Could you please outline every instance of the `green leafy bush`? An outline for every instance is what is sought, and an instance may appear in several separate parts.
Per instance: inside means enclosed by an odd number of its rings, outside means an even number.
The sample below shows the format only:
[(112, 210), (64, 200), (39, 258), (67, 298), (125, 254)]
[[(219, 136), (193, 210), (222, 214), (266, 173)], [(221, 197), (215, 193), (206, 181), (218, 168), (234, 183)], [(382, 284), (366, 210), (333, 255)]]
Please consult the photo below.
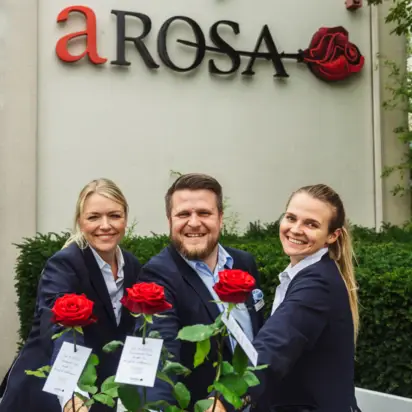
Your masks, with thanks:
[[(359, 288), (361, 327), (356, 356), (356, 385), (361, 387), (408, 397), (412, 397), (412, 233), (411, 225), (402, 228), (387, 225), (379, 232), (353, 225), (352, 232), (354, 236)], [(23, 343), (30, 330), (35, 304), (37, 283), (47, 259), (61, 248), (68, 237), (68, 233), (58, 234), (51, 233), (27, 239), (17, 246), (20, 251), (16, 267), (16, 288), (18, 296), (18, 308), (20, 319), (20, 338)], [(283, 253), (278, 236), (278, 222), (264, 226), (257, 223), (251, 224), (245, 235), (239, 236), (227, 234), (220, 240), (224, 245), (246, 250), (254, 255), (259, 266), (266, 305), (266, 313), (269, 313), (278, 281), (278, 274), (288, 265), (288, 259)], [(129, 234), (123, 241), (122, 246), (137, 256), (140, 261), (144, 263), (168, 244), (168, 236), (138, 237)]]

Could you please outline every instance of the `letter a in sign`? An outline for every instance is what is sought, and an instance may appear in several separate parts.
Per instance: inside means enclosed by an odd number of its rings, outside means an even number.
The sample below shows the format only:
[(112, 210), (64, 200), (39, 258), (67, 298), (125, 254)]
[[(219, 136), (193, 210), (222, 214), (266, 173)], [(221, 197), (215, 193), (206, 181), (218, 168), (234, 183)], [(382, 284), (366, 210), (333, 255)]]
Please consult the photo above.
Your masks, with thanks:
[[(56, 45), (56, 54), (62, 61), (70, 63), (77, 62), (85, 56), (87, 55), (90, 61), (95, 64), (104, 64), (108, 59), (99, 56), (97, 51), (96, 28), (96, 16), (93, 10), (84, 6), (72, 6), (66, 8), (60, 12), (57, 18), (57, 22), (65, 22), (68, 18), (70, 13), (77, 12), (84, 15), (86, 23), (86, 28), (85, 30), (68, 34), (59, 39)], [(86, 36), (86, 49), (81, 55), (73, 55), (68, 51), (69, 41), (82, 36)]]

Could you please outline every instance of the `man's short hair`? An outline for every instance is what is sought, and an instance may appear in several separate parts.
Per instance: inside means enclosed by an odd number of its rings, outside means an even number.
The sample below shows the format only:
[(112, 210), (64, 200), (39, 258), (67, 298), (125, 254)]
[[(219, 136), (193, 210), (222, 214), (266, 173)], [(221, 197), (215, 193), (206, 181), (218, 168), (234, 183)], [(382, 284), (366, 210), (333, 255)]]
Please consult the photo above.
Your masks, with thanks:
[(189, 174), (181, 175), (172, 185), (168, 190), (165, 196), (165, 200), (166, 212), (168, 219), (171, 215), (172, 203), (172, 197), (175, 192), (181, 190), (208, 190), (216, 194), (217, 206), (219, 213), (223, 213), (223, 199), (222, 188), (219, 182), (214, 178), (208, 175), (204, 174), (194, 173)]

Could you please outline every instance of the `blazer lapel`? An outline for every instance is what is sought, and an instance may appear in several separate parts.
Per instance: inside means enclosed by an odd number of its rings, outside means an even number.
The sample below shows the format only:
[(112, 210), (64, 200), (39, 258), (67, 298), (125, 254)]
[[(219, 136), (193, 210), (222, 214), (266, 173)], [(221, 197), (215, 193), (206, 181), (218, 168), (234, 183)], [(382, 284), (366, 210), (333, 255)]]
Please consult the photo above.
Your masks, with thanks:
[(117, 328), (116, 320), (112, 306), (112, 303), (108, 292), (107, 287), (100, 269), (94, 257), (93, 253), (89, 247), (88, 247), (83, 250), (84, 259), (90, 276), (90, 280), (91, 284), (102, 303), (105, 311), (108, 317), (113, 323)]
[[(210, 316), (211, 321), (214, 322), (217, 317), (221, 314), (220, 310), (216, 303), (212, 302), (214, 299), (206, 286), (200, 277), (195, 270), (190, 267), (187, 263), (176, 250), (173, 246), (169, 246), (169, 250), (178, 267), (179, 267), (181, 273), (184, 278), (191, 286), (197, 294), (202, 301), (206, 308)], [(225, 337), (224, 341), (231, 354), (232, 348), (229, 337)]]
[[(137, 279), (137, 275), (134, 270), (134, 267), (125, 254), (123, 254), (125, 264), (123, 269), (124, 275), (124, 281), (123, 286), (124, 294), (127, 294), (126, 289), (132, 287), (136, 283)], [(119, 326), (124, 333), (133, 333), (133, 323), (135, 322), (135, 318), (131, 315), (128, 309), (123, 306), (122, 309), (121, 321)]]
[(202, 301), (206, 308), (211, 318), (212, 322), (220, 315), (220, 311), (216, 303), (212, 303), (213, 298), (206, 286), (200, 277), (195, 270), (190, 267), (187, 263), (176, 250), (173, 246), (168, 246), (169, 250), (179, 269), (181, 274), (194, 290)]
[[(259, 314), (256, 312), (255, 307), (254, 301), (252, 293), (251, 292), (245, 304), (250, 316), (252, 327), (253, 332), (253, 336), (256, 336), (260, 328), (259, 323)], [(233, 269), (245, 270), (244, 267), (240, 267), (237, 263), (235, 259), (234, 258)]]

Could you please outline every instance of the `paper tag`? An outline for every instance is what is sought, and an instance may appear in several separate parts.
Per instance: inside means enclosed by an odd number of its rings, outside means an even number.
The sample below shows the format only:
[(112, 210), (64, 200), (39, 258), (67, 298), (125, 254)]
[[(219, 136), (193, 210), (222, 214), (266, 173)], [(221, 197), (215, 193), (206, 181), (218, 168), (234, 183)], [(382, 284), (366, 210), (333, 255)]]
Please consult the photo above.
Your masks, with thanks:
[(141, 337), (134, 337), (128, 336), (125, 342), (116, 375), (115, 382), (142, 386), (153, 387), (160, 358), (163, 341), (162, 339), (158, 339), (146, 338), (144, 345)]
[(227, 312), (224, 312), (221, 319), (225, 324), (231, 334), (238, 343), (242, 348), (252, 363), (255, 367), (257, 366), (258, 354), (256, 350), (251, 342), (245, 334), (241, 328), (232, 315), (229, 316), (229, 320), (227, 317)]
[(257, 312), (261, 309), (262, 309), (264, 305), (264, 301), (262, 298), (261, 300), (257, 302), (254, 306), (256, 312)]
[(60, 350), (44, 385), (43, 391), (60, 396), (62, 396), (68, 393), (71, 394), (74, 390), (90, 355), (92, 351), (91, 349), (82, 346), (76, 345), (76, 352), (74, 352), (74, 346), (72, 343), (64, 342)]
[(123, 405), (120, 399), (121, 398), (118, 398), (117, 403), (117, 407), (116, 412), (127, 412), (125, 407)]

